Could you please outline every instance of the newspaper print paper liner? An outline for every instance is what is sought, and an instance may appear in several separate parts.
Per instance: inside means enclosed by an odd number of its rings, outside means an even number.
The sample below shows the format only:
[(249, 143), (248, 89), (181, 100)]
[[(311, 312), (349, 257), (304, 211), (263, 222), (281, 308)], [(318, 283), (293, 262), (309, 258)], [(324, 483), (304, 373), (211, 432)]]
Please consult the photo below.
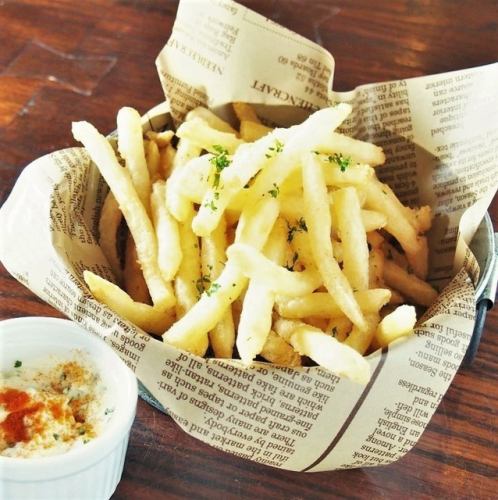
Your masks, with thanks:
[[(394, 462), (412, 448), (428, 423), (458, 369), (472, 333), (475, 310), (474, 289), (468, 274), (475, 280), (479, 269), (461, 237), (455, 264), (460, 270), (420, 322), (414, 335), (368, 357), (373, 376), (366, 388), (338, 377), (318, 367), (291, 369), (260, 363), (249, 369), (242, 369), (238, 362), (198, 358), (155, 340), (92, 299), (81, 277), (86, 268), (112, 280), (112, 274), (96, 242), (97, 219), (107, 188), (83, 149), (71, 148), (40, 158), (25, 169), (0, 213), (1, 258), (7, 269), (31, 290), (90, 331), (104, 338), (134, 371), (139, 379), (185, 431), (213, 446), (260, 463), (295, 471), (316, 471), (369, 466)], [(468, 205), (461, 233), (468, 242), (495, 191), (498, 168), (496, 158), (497, 133), (487, 121), (476, 119), (485, 115), (497, 100), (498, 64), (444, 75), (363, 86), (348, 94), (332, 94), (328, 97), (352, 102), (355, 110), (346, 127), (355, 127), (354, 137), (372, 139), (391, 149), (393, 161), (378, 171), (386, 176), (415, 179), (416, 188), (409, 184), (404, 197), (402, 186), (394, 187), (405, 201), (430, 202), (450, 233), (438, 229), (433, 248), (440, 252), (442, 264), (433, 266), (432, 277), (443, 283), (453, 264), (446, 235), (455, 242), (457, 224)], [(264, 19), (233, 2), (199, 3), (196, 13), (212, 7), (211, 18), (223, 23), (223, 10), (239, 19), (238, 37), (261, 41), (269, 33), (279, 39), (268, 45), (281, 51), (273, 56), (296, 60), (311, 57), (325, 51), (286, 30)], [(470, 123), (455, 122), (443, 132), (434, 127), (448, 127), (435, 119), (434, 89), (449, 92), (457, 78), (471, 83), (454, 91), (465, 103), (465, 110), (476, 110)], [(222, 113), (224, 104), (232, 100), (257, 100), (240, 81), (227, 82), (221, 74), (217, 81), (226, 91), (226, 99), (205, 99)], [(470, 178), (461, 176), (458, 165), (441, 155), (461, 151), (460, 161), (479, 137), (479, 167)], [(174, 68), (167, 67), (172, 80), (198, 97), (199, 87), (210, 93), (203, 75), (188, 67), (187, 74), (204, 82), (183, 82)], [(168, 117), (163, 106), (150, 112), (144, 121), (159, 129)], [(267, 108), (273, 121), (292, 121), (292, 108)], [(290, 84), (287, 93), (299, 100), (303, 80), (286, 78), (277, 84)], [(453, 206), (450, 185), (472, 195), (457, 207)], [(432, 192), (434, 173), (452, 182), (439, 194)], [(380, 101), (393, 102), (382, 119), (375, 107)], [(289, 54), (297, 47), (277, 44), (282, 36), (297, 43), (299, 54)], [(183, 21), (191, 13), (185, 0), (178, 9)], [(186, 28), (176, 26), (165, 50), (174, 46), (171, 40)], [(283, 104), (277, 99), (260, 97), (260, 104)], [(414, 146), (410, 156), (399, 159), (407, 143)], [(189, 93), (178, 93), (187, 109)], [(165, 71), (160, 56), (158, 63), (163, 80)], [(313, 102), (310, 108), (325, 106), (327, 102)], [(404, 117), (401, 125), (391, 119), (397, 115)], [(325, 62), (334, 64), (331, 56), (323, 56)], [(413, 127), (405, 138), (407, 122)], [(179, 57), (178, 65), (185, 70), (184, 62)], [(204, 69), (205, 60), (196, 59)], [(179, 116), (178, 105), (172, 117)], [(254, 67), (254, 79), (260, 68)], [(439, 119), (448, 115), (440, 111)]]

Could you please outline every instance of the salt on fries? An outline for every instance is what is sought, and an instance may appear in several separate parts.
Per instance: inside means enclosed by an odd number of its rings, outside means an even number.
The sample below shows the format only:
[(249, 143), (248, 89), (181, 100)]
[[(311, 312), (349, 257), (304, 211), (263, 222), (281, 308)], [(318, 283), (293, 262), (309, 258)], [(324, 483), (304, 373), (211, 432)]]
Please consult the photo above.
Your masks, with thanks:
[[(339, 375), (363, 384), (370, 378), (369, 365), (363, 355), (413, 332), (417, 311), (405, 301), (427, 308), (438, 294), (425, 280), (428, 268), (427, 242), (424, 234), (430, 227), (432, 217), (430, 207), (405, 208), (390, 188), (378, 180), (374, 168), (386, 160), (380, 147), (345, 136), (336, 131), (352, 110), (346, 103), (315, 112), (304, 122), (286, 129), (273, 129), (262, 124), (253, 107), (245, 103), (232, 104), (239, 123), (238, 130), (205, 108), (191, 110), (176, 131), (149, 132), (143, 138), (138, 112), (124, 107), (118, 114), (118, 150), (116, 154), (106, 138), (87, 122), (73, 123), (73, 137), (82, 142), (111, 189), (103, 205), (99, 226), (99, 242), (116, 280), (116, 285), (86, 270), (83, 276), (92, 294), (118, 314), (174, 346), (200, 356), (233, 357), (235, 351), (243, 364), (249, 367), (257, 358), (288, 366), (301, 366), (310, 360)], [(118, 250), (118, 232), (127, 231), (126, 255), (122, 259)]]

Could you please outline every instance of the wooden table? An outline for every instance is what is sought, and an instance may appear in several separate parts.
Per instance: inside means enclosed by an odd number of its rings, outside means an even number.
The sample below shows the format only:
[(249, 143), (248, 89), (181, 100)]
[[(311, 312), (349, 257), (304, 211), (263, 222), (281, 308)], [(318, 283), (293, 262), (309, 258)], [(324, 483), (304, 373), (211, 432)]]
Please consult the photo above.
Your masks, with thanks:
[[(119, 499), (194, 498), (362, 498), (375, 497), (398, 498), (405, 494), (415, 498), (496, 498), (498, 482), (498, 309), (489, 313), (479, 354), (470, 368), (461, 369), (415, 449), (395, 464), (377, 468), (314, 474), (292, 473), (274, 469), (225, 454), (200, 442), (182, 432), (171, 420), (140, 400), (132, 432), (123, 477), (114, 497)], [(25, 164), (50, 151), (73, 145), (69, 123), (76, 119), (88, 119), (104, 132), (114, 129), (117, 109), (126, 104), (145, 111), (163, 99), (153, 60), (169, 36), (178, 2), (169, 0), (89, 0), (77, 3), (71, 0), (3, 0), (0, 4), (0, 169), (2, 202), (6, 197)], [(445, 0), (422, 2), (411, 0), (338, 0), (331, 2), (324, 0), (243, 0), (246, 5), (329, 49), (336, 58), (335, 89), (344, 91), (362, 83), (442, 72), (490, 63), (497, 59), (498, 35), (495, 1)], [(9, 276), (3, 267), (0, 273), (1, 319), (30, 315), (62, 316)], [(498, 223), (497, 202), (491, 209), (493, 221)]]

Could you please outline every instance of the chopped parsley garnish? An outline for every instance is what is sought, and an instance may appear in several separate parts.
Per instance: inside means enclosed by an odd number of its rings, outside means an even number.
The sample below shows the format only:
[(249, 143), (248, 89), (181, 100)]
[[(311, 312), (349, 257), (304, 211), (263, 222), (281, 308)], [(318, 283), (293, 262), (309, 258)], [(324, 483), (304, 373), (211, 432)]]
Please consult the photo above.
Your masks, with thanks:
[(293, 239), (296, 232), (307, 232), (308, 230), (305, 220), (301, 217), (297, 222), (296, 226), (292, 226), (288, 223), (287, 222), (288, 230), (287, 241), (291, 243)]
[(276, 138), (274, 145), (273, 143), (273, 146), (269, 147), (268, 153), (265, 154), (266, 158), (270, 159), (271, 158), (280, 153), (283, 151), (284, 144)]
[(341, 172), (345, 172), (347, 168), (351, 165), (351, 157), (344, 157), (341, 152), (340, 154), (336, 153), (328, 156), (327, 160), (331, 163), (336, 163), (339, 167), (341, 171)]
[(199, 294), (203, 293), (205, 289), (205, 284), (211, 284), (211, 280), (209, 276), (207, 275), (202, 275), (196, 282), (196, 288)]
[(55, 440), (58, 440), (59, 438), (59, 434), (55, 433), (54, 432), (53, 436)]
[(218, 290), (221, 286), (221, 285), (215, 282), (214, 281), (206, 291), (205, 291), (208, 296), (210, 296)]
[(277, 198), (277, 195), (278, 197), (280, 191), (278, 185), (275, 183), (273, 183), (274, 188), (268, 191), (268, 192), (273, 198)]
[(298, 253), (296, 251), (293, 255), (291, 264), (287, 264), (284, 266), (287, 270), (292, 271), (294, 271), (294, 267), (299, 257)]
[(104, 416), (105, 414), (106, 416), (114, 412), (114, 408), (106, 408), (104, 412)]
[(17, 368), (21, 367), (22, 365), (22, 361), (18, 360), (16, 360), (14, 364), (14, 367)]
[(204, 205), (205, 207), (209, 208), (213, 211), (215, 211), (217, 210), (217, 206), (215, 205), (214, 200), (212, 200), (208, 203), (207, 201)]
[(215, 171), (213, 183), (213, 188), (219, 188), (220, 175), (223, 169), (229, 166), (231, 162), (228, 157), (228, 151), (219, 145), (214, 145), (212, 146), (216, 153), (209, 161), (215, 167)]

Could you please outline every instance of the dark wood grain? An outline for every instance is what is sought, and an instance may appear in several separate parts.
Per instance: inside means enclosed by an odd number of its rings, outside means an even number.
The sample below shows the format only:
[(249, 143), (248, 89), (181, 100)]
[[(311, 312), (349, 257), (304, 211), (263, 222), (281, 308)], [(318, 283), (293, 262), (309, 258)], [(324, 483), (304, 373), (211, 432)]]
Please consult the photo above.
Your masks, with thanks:
[[(414, 450), (393, 465), (375, 468), (314, 474), (290, 473), (255, 464), (220, 452), (186, 435), (168, 418), (140, 400), (121, 484), (114, 495), (115, 499), (200, 498), (399, 498), (406, 494), (416, 498), (496, 498), (498, 464), (498, 309), (489, 312), (480, 349), (472, 367), (460, 369), (433, 419)], [(144, 111), (163, 99), (153, 60), (169, 36), (178, 2), (165, 0), (88, 0), (82, 3), (71, 0), (4, 0), (0, 5), (0, 200), (4, 200), (24, 166), (44, 153), (71, 145), (70, 122), (75, 119), (88, 119), (103, 131), (113, 130), (117, 108), (126, 104)], [(362, 83), (448, 71), (494, 62), (497, 58), (498, 32), (495, 0), (441, 0), (432, 2), (411, 0), (337, 0), (333, 2), (322, 0), (246, 0), (242, 3), (328, 48), (336, 58), (335, 89), (347, 90)], [(1, 319), (30, 315), (62, 316), (12, 279), (2, 266), (0, 270)], [(68, 61), (63, 54), (85, 58), (94, 64), (91, 74), (69, 82), (67, 76)], [(38, 61), (28, 59), (41, 46), (52, 50), (55, 75), (43, 71)], [(494, 202), (491, 212), (495, 227), (498, 220), (498, 204)], [(104, 58), (105, 71), (92, 59)]]

